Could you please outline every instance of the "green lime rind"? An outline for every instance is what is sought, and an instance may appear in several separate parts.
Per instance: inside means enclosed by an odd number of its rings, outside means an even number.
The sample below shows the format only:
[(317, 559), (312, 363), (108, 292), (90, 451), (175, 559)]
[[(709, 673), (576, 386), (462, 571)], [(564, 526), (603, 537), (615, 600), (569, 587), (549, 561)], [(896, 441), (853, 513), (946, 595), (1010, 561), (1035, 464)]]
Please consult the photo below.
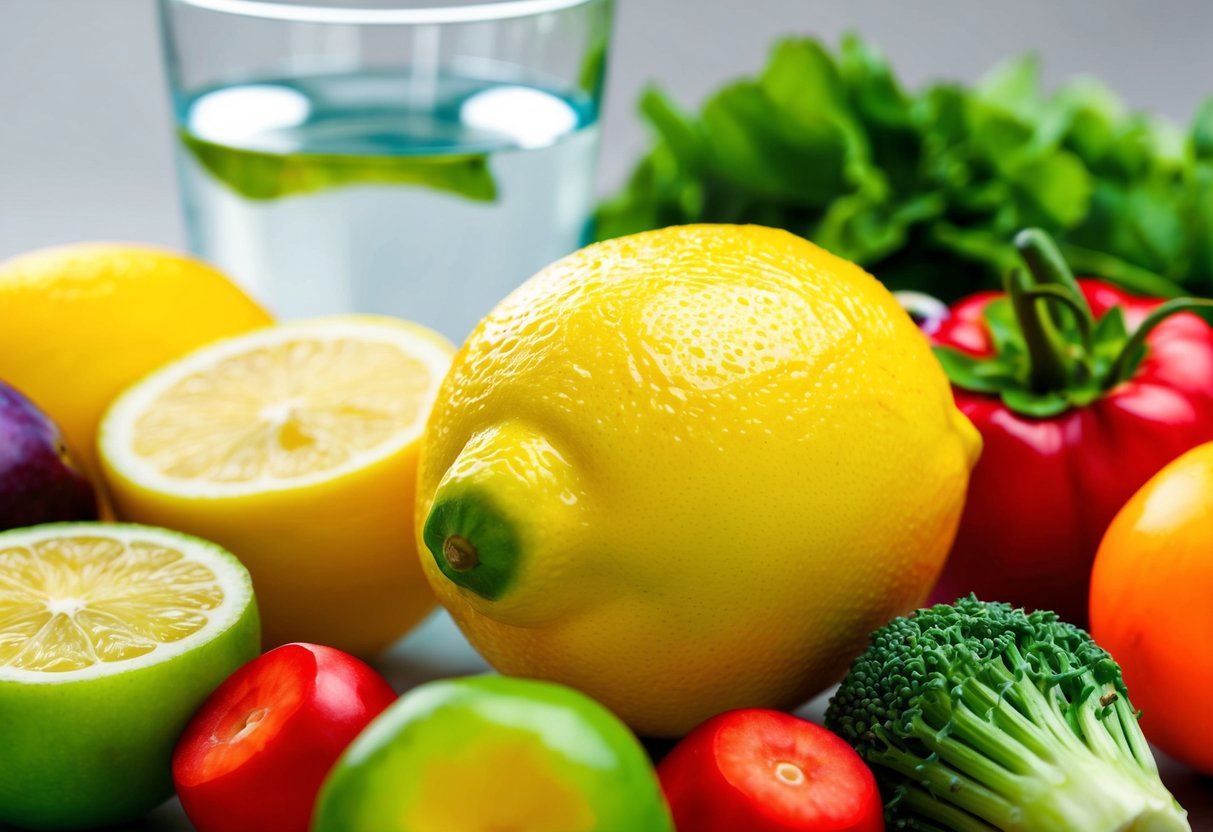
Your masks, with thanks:
[[(140, 817), (172, 795), (171, 760), (173, 749), (190, 718), (210, 693), (232, 672), (259, 654), (260, 624), (257, 606), (251, 595), (235, 622), (185, 653), (125, 671), (84, 678), (64, 675), (65, 681), (29, 682), (12, 679), (0, 680), (0, 823), (27, 829), (87, 829), (127, 823)], [(140, 528), (129, 524), (76, 524), (39, 526), (46, 530), (81, 530), (96, 525), (99, 532)], [(249, 576), (235, 557), (223, 551), (247, 582)], [(213, 552), (219, 547), (198, 541)], [(168, 533), (179, 541), (188, 536)]]
[[(480, 489), (467, 489), (451, 493), (444, 490), (432, 506), (424, 526), (423, 539), (437, 566), (448, 579), (490, 601), (501, 599), (513, 585), (521, 566), (522, 553), (512, 518), (497, 508), (493, 500)], [(475, 547), (479, 562), (474, 568), (462, 571), (453, 568), (444, 554), (445, 542), (450, 535), (459, 535)]]
[[(511, 746), (537, 751), (550, 771), (585, 799), (594, 816), (592, 826), (579, 828), (579, 832), (616, 832), (622, 830), (673, 832), (673, 825), (651, 762), (638, 740), (624, 724), (601, 704), (570, 688), (547, 682), (492, 675), (430, 682), (410, 691), (368, 726), (334, 766), (319, 795), (311, 832), (416, 832), (407, 819), (417, 805), (436, 798), (425, 790), (428, 767), (454, 759), (467, 766), (466, 800), (485, 799), (482, 778), (493, 778), (494, 772), (475, 765), (479, 754)], [(488, 822), (494, 806), (483, 806)], [(548, 797), (538, 792), (537, 801)]]
[(496, 202), (498, 191), (486, 154), (408, 155), (387, 155), (383, 156), (297, 153), (285, 154), (231, 147), (204, 140), (184, 130), (178, 130), (183, 147), (203, 168), (238, 194), (252, 200), (270, 200), (312, 193), (355, 184), (392, 184), (425, 187), (481, 202)]
[(111, 826), (136, 820), (172, 795), (171, 760), (174, 746), (194, 712), (224, 679), (259, 653), (260, 631), (255, 605), (250, 605), (233, 627), (188, 654), (126, 673), (54, 685), (0, 684), (0, 818), (0, 822), (27, 829), (80, 829)]

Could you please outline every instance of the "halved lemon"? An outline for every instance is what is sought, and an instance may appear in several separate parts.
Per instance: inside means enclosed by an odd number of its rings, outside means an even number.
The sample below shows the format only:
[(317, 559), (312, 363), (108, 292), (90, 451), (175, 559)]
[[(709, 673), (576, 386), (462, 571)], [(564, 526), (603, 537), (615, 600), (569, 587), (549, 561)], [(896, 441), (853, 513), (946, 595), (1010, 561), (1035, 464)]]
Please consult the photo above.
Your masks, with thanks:
[(454, 350), (441, 336), (415, 324), (379, 316), (339, 316), (283, 324), (214, 343), (156, 371), (122, 394), (103, 417), (98, 451), (118, 516), (186, 531), (214, 540), (234, 552), (251, 571), (261, 607), (266, 647), (292, 641), (319, 642), (363, 655), (376, 653), (424, 617), (434, 602), (419, 568), (414, 542), (412, 513), (418, 441)]
[(135, 819), (172, 794), (170, 759), (176, 740), (198, 705), (234, 670), (257, 655), (259, 640), (258, 614), (248, 573), (235, 557), (212, 543), (162, 529), (130, 525), (78, 523), (46, 525), (0, 533), (0, 821), (25, 828), (60, 829), (102, 826)]

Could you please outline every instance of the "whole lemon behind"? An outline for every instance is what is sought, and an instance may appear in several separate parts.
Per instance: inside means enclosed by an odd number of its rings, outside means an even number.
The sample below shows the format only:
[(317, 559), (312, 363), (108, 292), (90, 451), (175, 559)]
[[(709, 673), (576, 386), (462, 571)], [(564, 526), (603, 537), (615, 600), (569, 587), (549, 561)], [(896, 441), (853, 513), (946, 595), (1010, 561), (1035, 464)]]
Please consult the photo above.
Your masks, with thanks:
[(547, 268), (504, 300), (467, 340), (444, 383), (421, 449), (416, 523), (424, 568), (435, 592), (476, 648), (501, 672), (565, 683), (602, 701), (643, 735), (680, 735), (714, 713), (739, 706), (791, 708), (834, 682), (874, 628), (922, 603), (937, 578), (952, 540), (981, 438), (953, 404), (948, 382), (923, 338), (886, 289), (861, 269), (789, 233), (759, 227), (689, 226), (655, 231), (593, 245)]
[(91, 243), (61, 246), (31, 252), (0, 263), (0, 378), (24, 393), (57, 422), (80, 462), (95, 475), (95, 433), (104, 409), (121, 390), (156, 367), (202, 344), (269, 323), (270, 316), (218, 271), (201, 262), (170, 251), (127, 244)]

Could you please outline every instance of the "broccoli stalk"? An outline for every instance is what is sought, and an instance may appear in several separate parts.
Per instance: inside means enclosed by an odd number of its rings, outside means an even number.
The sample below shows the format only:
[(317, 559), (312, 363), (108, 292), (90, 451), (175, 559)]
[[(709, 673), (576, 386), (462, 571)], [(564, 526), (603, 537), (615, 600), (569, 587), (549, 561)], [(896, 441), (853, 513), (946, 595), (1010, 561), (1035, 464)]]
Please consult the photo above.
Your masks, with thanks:
[(1047, 612), (1029, 613), (970, 597), (898, 618), (872, 635), (872, 645), (854, 663), (828, 708), (825, 724), (851, 743), (874, 771), (883, 791), (888, 828), (941, 832), (1191, 832), (1185, 813), (1162, 783), (1115, 661), (1083, 631)]

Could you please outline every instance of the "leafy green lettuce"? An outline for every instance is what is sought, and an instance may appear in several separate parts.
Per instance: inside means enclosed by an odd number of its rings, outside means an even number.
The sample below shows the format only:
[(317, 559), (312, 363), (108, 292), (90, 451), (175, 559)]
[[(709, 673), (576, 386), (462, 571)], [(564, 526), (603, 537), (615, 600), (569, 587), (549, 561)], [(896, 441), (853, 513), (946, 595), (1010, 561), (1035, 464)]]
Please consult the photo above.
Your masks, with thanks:
[(1009, 61), (972, 88), (944, 82), (913, 94), (902, 88), (881, 53), (855, 35), (846, 37), (835, 55), (811, 38), (778, 42), (762, 74), (729, 84), (708, 99), (697, 116), (682, 111), (656, 88), (644, 92), (639, 109), (657, 137), (621, 192), (598, 208), (597, 233), (603, 239), (652, 228), (690, 222), (745, 222), (786, 228), (867, 267), (893, 289), (912, 288), (950, 299), (978, 289), (998, 287), (1007, 265), (1017, 262), (1011, 240), (1018, 229), (1039, 226), (1053, 235), (1076, 272), (1114, 280), (1132, 291), (1162, 296), (1213, 295), (1213, 99), (1200, 106), (1189, 133), (1143, 113), (1130, 113), (1113, 93), (1092, 79), (1077, 80), (1049, 96), (1043, 92), (1034, 56)]

